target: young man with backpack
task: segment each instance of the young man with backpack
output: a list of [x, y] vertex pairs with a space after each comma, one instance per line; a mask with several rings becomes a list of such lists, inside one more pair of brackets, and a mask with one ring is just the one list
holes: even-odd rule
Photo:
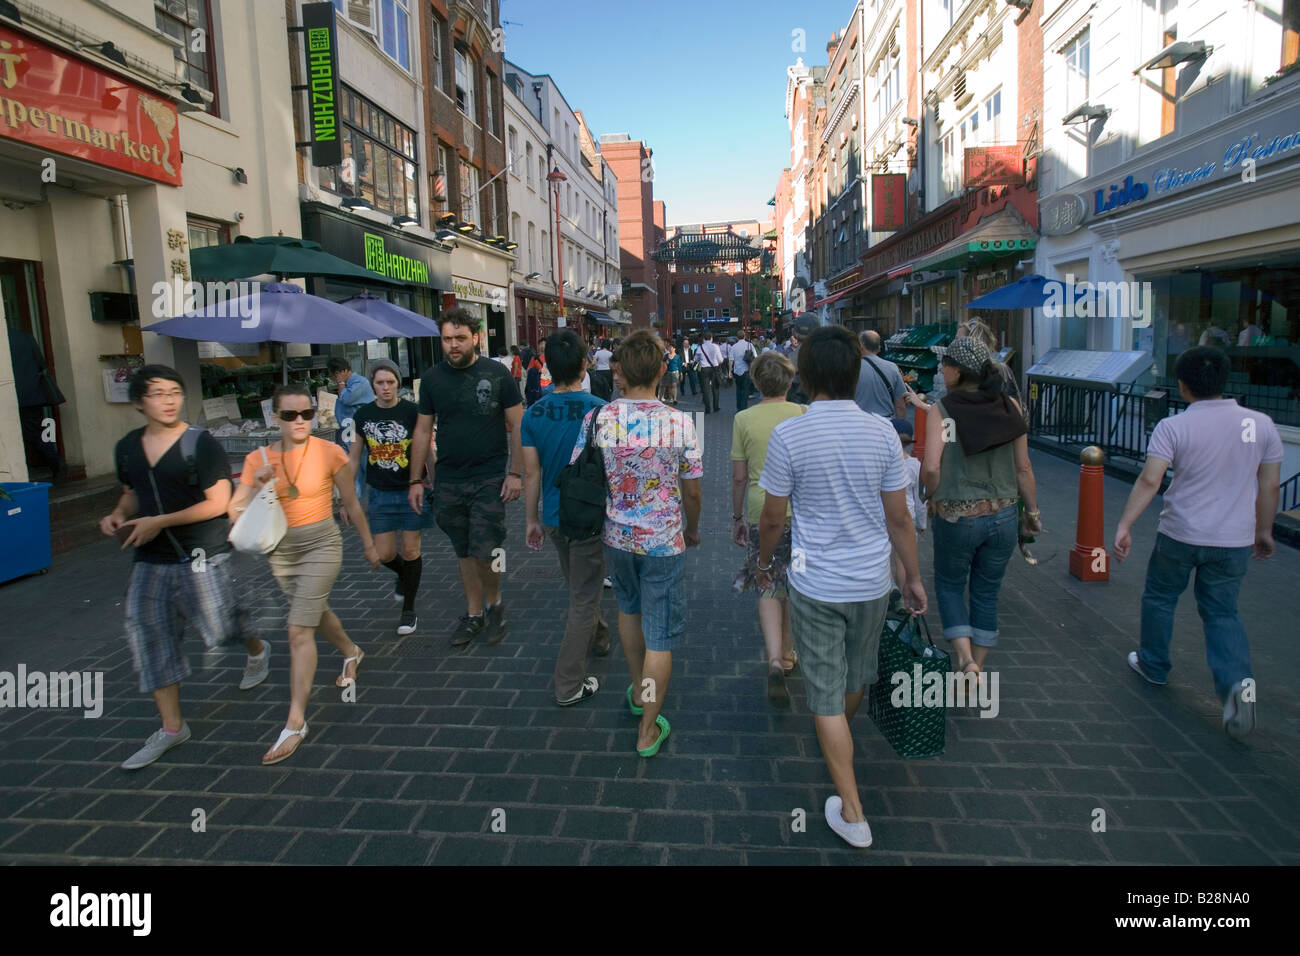
[[223, 449], [209, 433], [182, 420], [185, 399], [184, 380], [173, 368], [148, 364], [133, 374], [127, 395], [146, 419], [146, 426], [128, 433], [116, 446], [115, 459], [123, 492], [115, 509], [98, 523], [103, 534], [117, 537], [136, 551], [126, 598], [126, 630], [142, 692], [152, 693], [163, 724], [121, 768], [141, 769], [192, 737], [180, 708], [180, 683], [191, 674], [181, 643], [186, 621], [196, 624], [208, 649], [243, 640], [249, 654], [240, 688], [249, 689], [264, 681], [269, 671], [269, 645], [247, 631], [247, 612], [241, 605], [226, 563], [230, 556], [226, 511], [231, 495], [230, 469]]
[[566, 533], [561, 516], [561, 491], [555, 480], [567, 466], [587, 413], [606, 404], [600, 397], [581, 389], [584, 360], [581, 342], [572, 331], [562, 330], [547, 338], [546, 352], [556, 389], [527, 410], [520, 430], [525, 468], [526, 541], [531, 550], [541, 550], [544, 537], [549, 537], [556, 549], [568, 587], [569, 602], [566, 626], [554, 674], [554, 687], [557, 705], [570, 706], [592, 697], [600, 687], [596, 677], [583, 674], [588, 650], [599, 656], [608, 656], [611, 644], [609, 629], [599, 613], [605, 570], [604, 546], [600, 532], [582, 539]]

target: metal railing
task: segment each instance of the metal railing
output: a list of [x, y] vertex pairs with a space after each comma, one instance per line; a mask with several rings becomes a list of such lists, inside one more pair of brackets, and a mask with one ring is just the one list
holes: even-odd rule
[[1125, 386], [1119, 391], [1100, 390], [1082, 386], [1036, 382], [1037, 396], [1031, 400], [1030, 434], [1073, 446], [1100, 446], [1109, 459], [1120, 458], [1140, 463], [1145, 458], [1147, 443], [1157, 421], [1186, 407], [1185, 403], [1164, 391]]
[[1279, 502], [1279, 511], [1284, 513], [1300, 506], [1300, 472], [1286, 480], [1280, 485]]

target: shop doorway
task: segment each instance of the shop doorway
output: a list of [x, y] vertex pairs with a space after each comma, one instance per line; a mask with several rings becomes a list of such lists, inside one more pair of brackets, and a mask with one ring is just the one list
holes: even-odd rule
[[[43, 277], [40, 263], [13, 259], [0, 259], [0, 298], [3, 302], [6, 324], [31, 337], [35, 340], [51, 376], [56, 378], [54, 355], [50, 338], [48, 314], [44, 300]], [[54, 440], [60, 459], [66, 460], [62, 425], [58, 406], [41, 406], [38, 412], [26, 411], [19, 414], [39, 420], [52, 419], [54, 423]], [[53, 476], [53, 469], [25, 434], [24, 446], [29, 474], [34, 480], [38, 472], [43, 477]], [[15, 368], [16, 380], [19, 370]]]
[[506, 313], [488, 307], [487, 312], [487, 321], [488, 343], [485, 352], [489, 357], [496, 358], [508, 352], [506, 334]]

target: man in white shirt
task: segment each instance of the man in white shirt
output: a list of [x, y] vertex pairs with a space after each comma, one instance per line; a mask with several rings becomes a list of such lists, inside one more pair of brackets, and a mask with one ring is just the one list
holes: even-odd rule
[[719, 411], [719, 396], [720, 380], [725, 370], [726, 357], [720, 347], [714, 343], [712, 331], [705, 331], [704, 340], [698, 348], [699, 362], [699, 371], [701, 380], [704, 408], [706, 414]]
[[613, 354], [610, 349], [608, 339], [603, 339], [594, 354], [595, 362], [595, 368], [591, 370], [591, 386], [590, 391], [595, 395], [607, 401], [611, 400], [614, 386], [611, 364]]
[[742, 330], [736, 343], [731, 346], [729, 353], [736, 390], [736, 397], [737, 413], [748, 407], [750, 388], [749, 366], [757, 355], [753, 346], [748, 340], [746, 333]]
[[826, 822], [850, 845], [868, 847], [873, 839], [862, 809], [853, 767], [853, 742], [848, 723], [862, 702], [865, 688], [876, 681], [877, 654], [891, 589], [891, 553], [898, 552], [905, 580], [898, 582], [909, 611], [923, 614], [928, 602], [919, 572], [916, 533], [907, 506], [908, 478], [899, 438], [889, 420], [862, 411], [853, 400], [861, 365], [858, 343], [848, 330], [835, 326], [816, 329], [800, 347], [799, 374], [812, 403], [805, 414], [779, 423], [771, 435], [759, 486], [767, 492], [759, 526], [758, 587], [771, 587], [768, 572], [791, 505], [794, 559], [787, 572], [791, 626], [819, 741], [837, 794], [826, 799]]

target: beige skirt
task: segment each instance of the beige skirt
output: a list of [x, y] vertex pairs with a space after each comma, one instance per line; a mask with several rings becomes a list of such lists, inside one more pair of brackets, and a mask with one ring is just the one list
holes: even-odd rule
[[290, 599], [288, 622], [291, 626], [317, 628], [328, 609], [328, 598], [342, 566], [342, 539], [336, 521], [331, 517], [312, 524], [290, 527], [278, 546], [268, 556], [271, 571], [285, 595]]

